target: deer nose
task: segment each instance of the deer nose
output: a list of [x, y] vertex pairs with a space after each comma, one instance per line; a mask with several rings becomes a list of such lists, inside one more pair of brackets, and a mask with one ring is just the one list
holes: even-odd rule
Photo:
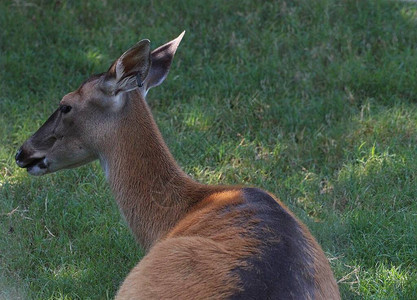
[[22, 146], [17, 152], [15, 156], [15, 159], [18, 166], [23, 168], [24, 167], [28, 165], [33, 159], [30, 159], [27, 154], [25, 150], [24, 150]]
[[20, 164], [23, 160], [23, 151], [21, 147], [17, 152], [15, 156], [16, 163], [20, 166], [21, 166]]

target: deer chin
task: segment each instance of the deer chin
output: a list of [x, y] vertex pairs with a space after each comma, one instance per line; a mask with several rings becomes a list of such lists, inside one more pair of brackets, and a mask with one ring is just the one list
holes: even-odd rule
[[45, 157], [37, 160], [32, 163], [27, 167], [26, 167], [29, 174], [35, 176], [41, 176], [47, 174], [53, 173], [65, 169], [71, 169], [79, 167], [87, 164], [96, 159], [95, 157], [89, 157], [84, 159], [80, 161], [71, 162], [67, 162], [57, 161], [52, 158]]
[[41, 176], [46, 174], [49, 173], [48, 169], [48, 165], [49, 165], [45, 157], [37, 159], [32, 163], [26, 167], [28, 173], [33, 176]]

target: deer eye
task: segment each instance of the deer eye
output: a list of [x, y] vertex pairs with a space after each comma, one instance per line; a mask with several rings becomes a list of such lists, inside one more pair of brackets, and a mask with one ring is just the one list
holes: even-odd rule
[[61, 112], [61, 113], [65, 114], [71, 111], [72, 107], [68, 105], [61, 105], [59, 108]]

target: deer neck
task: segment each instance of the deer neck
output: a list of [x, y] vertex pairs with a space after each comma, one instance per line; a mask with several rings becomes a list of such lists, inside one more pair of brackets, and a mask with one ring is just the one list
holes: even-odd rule
[[186, 213], [194, 203], [198, 201], [198, 195], [203, 187], [188, 177], [177, 164], [168, 149], [146, 103], [138, 93], [130, 93], [137, 96], [129, 98], [128, 111], [124, 121], [116, 131], [117, 136], [100, 156], [103, 167], [119, 207], [136, 239], [146, 251], [159, 239], [165, 235]]

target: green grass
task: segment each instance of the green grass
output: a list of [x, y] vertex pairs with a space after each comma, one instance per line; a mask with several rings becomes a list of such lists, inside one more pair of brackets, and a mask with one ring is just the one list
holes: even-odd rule
[[98, 163], [38, 178], [30, 177], [15, 165], [13, 156], [19, 146], [55, 109], [61, 97], [74, 89], [91, 74], [105, 71], [115, 58], [140, 39], [149, 38], [155, 47], [175, 37], [183, 30], [187, 32], [175, 58], [171, 73], [164, 84], [149, 93], [148, 100], [158, 124], [174, 155], [186, 171], [200, 182], [256, 185], [276, 194], [307, 224], [329, 257], [344, 299], [415, 299], [417, 292], [417, 106], [417, 7], [414, 3], [396, 1], [310, 0], [282, 1], [177, 1], [52, 1], [0, 1], [0, 299], [99, 299], [112, 298], [122, 280], [143, 255], [120, 216]]

